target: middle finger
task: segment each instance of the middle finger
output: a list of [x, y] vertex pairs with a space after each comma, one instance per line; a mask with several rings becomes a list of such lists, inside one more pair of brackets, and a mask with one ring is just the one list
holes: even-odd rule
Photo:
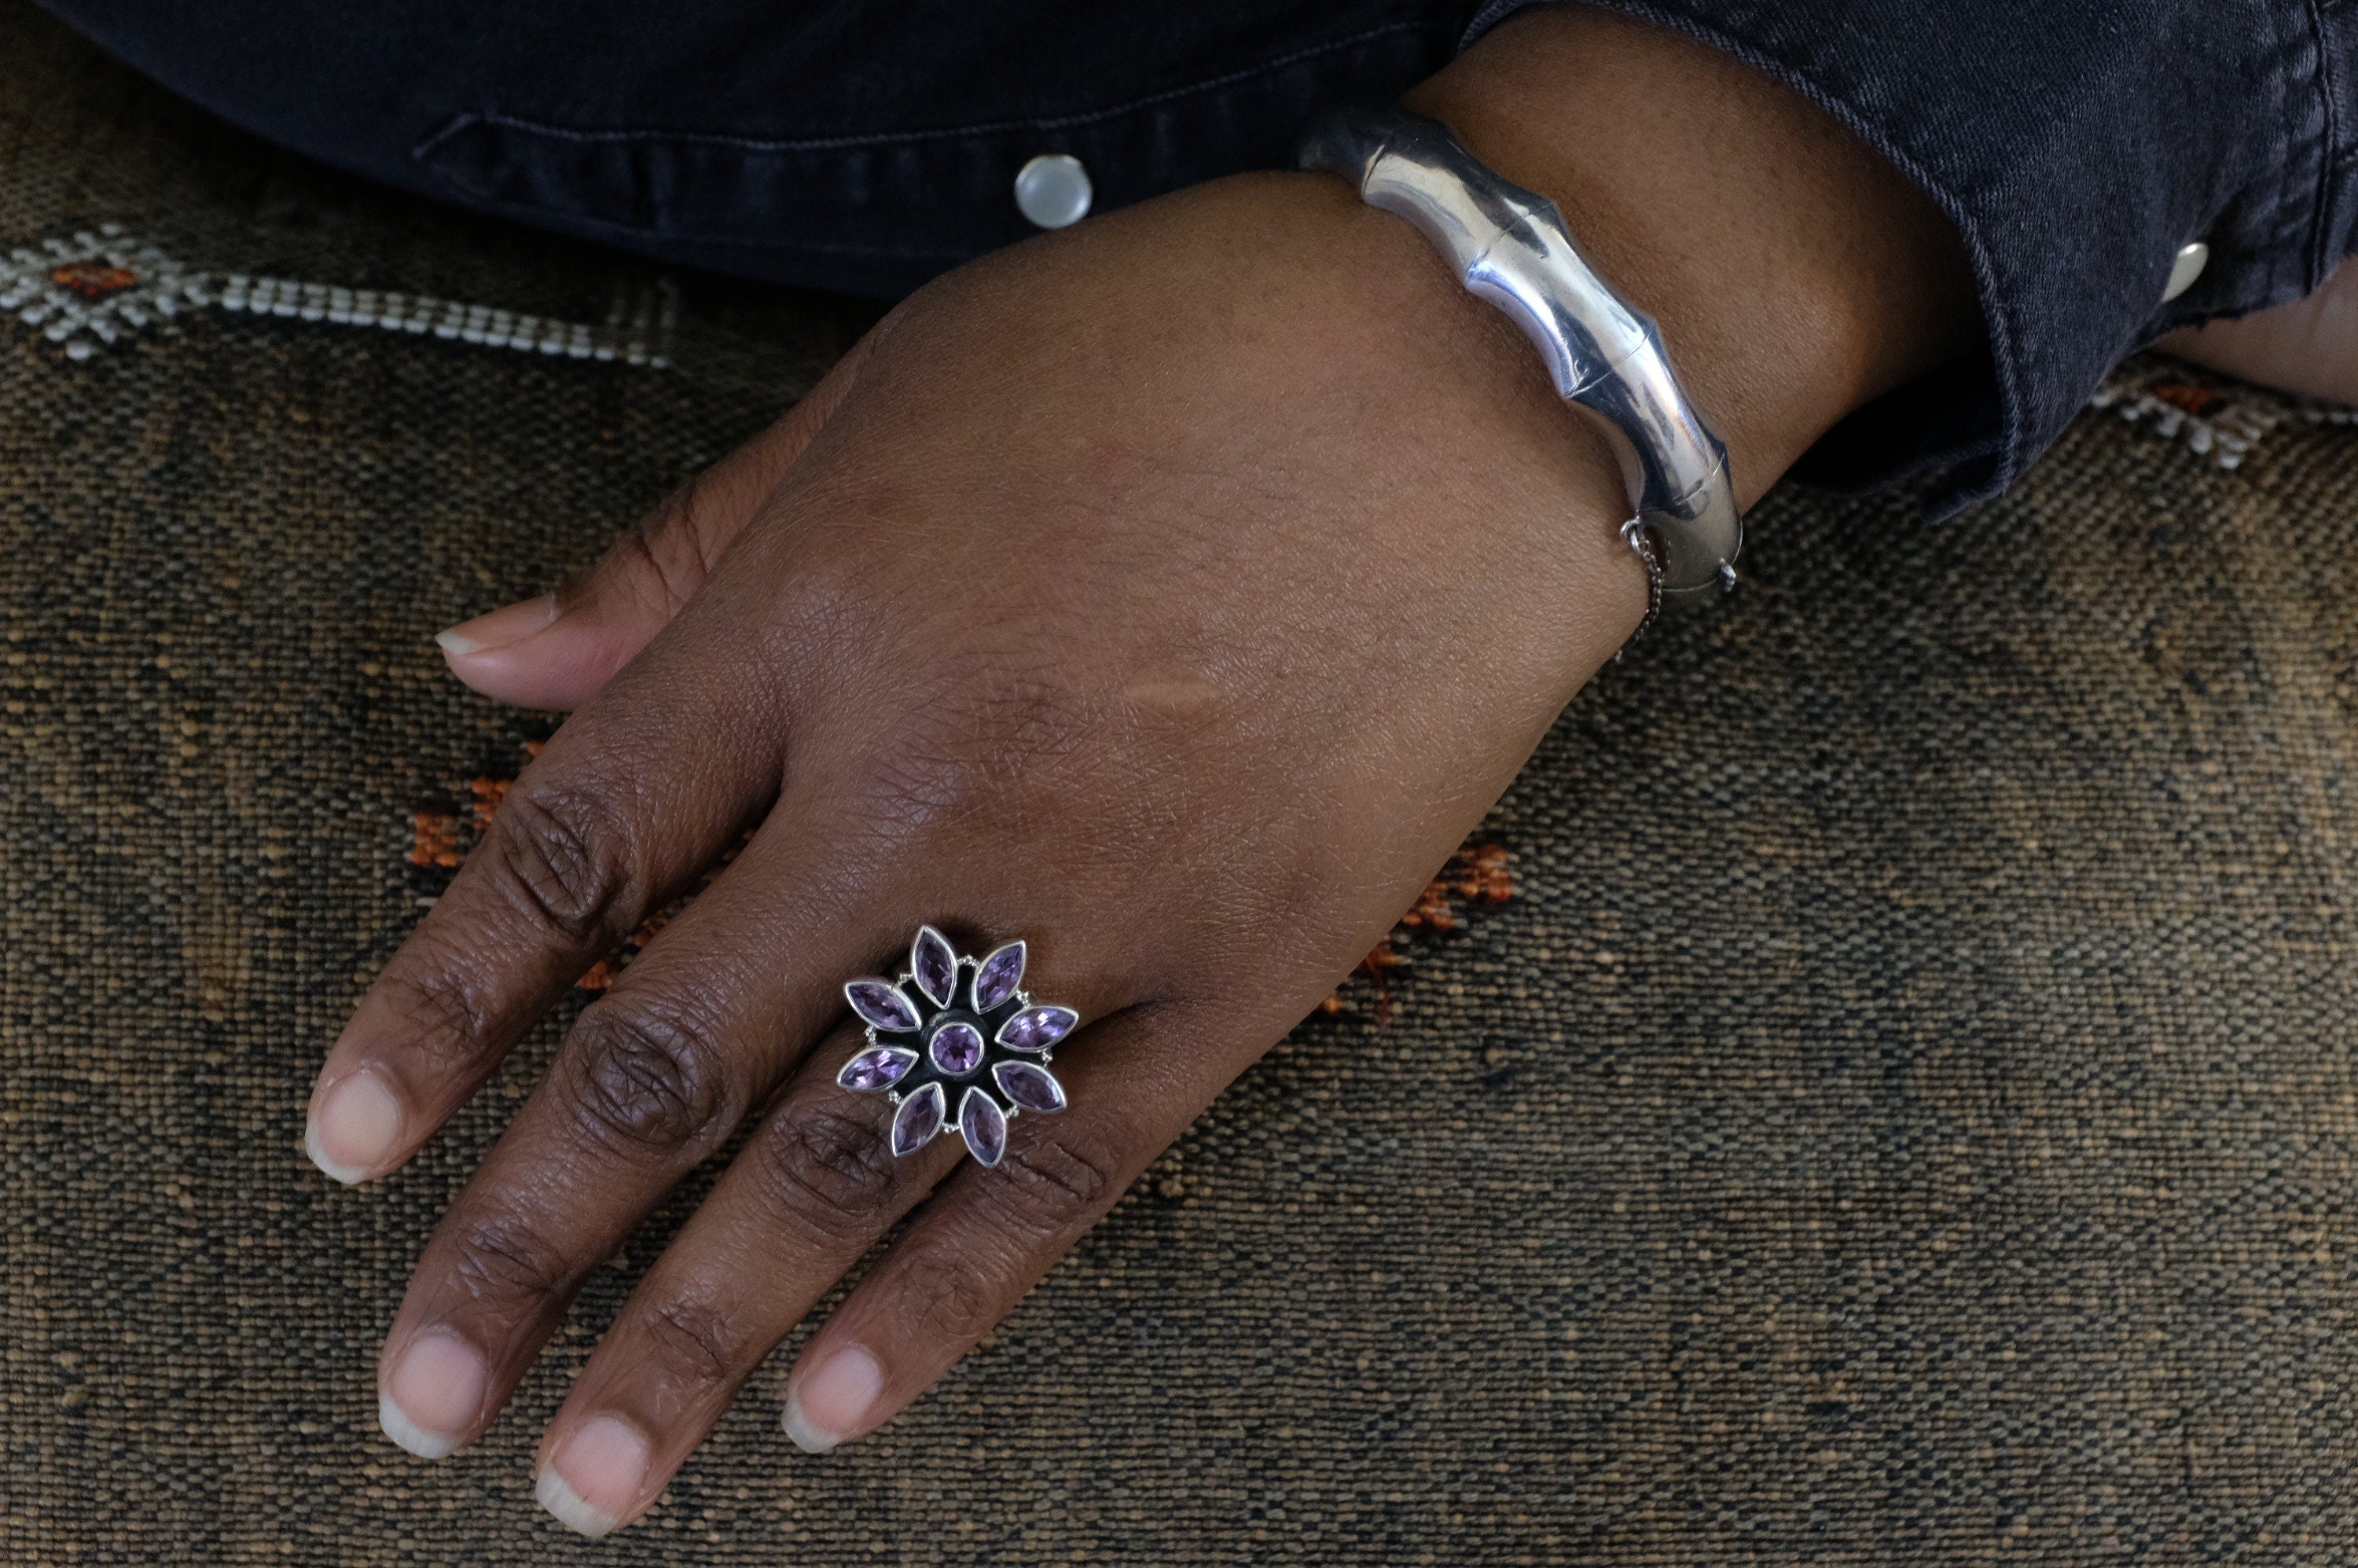
[[[1120, 1195], [1133, 1175], [1218, 1086], [1205, 1056], [1148, 1050], [1168, 1022], [1156, 1004], [1130, 1007], [1070, 1037], [1083, 1048], [1069, 1058], [1060, 1044], [1053, 1070], [1082, 1098], [1044, 1130], [1024, 1115], [996, 1169], [972, 1162], [955, 1127], [908, 1154], [894, 1155], [885, 1097], [838, 1087], [835, 1073], [866, 1041], [849, 1030], [812, 1061], [631, 1296], [544, 1435], [535, 1490], [544, 1506], [578, 1531], [600, 1536], [646, 1509], [772, 1350], [912, 1208], [916, 1229], [943, 1221], [945, 1191], [1031, 1190], [1043, 1200], [1024, 1206], [1053, 1222], [992, 1260], [969, 1250], [966, 1267], [938, 1275], [962, 1301], [997, 1303], [1003, 1262], [1014, 1262], [1021, 1290]], [[957, 1339], [951, 1359], [990, 1325], [945, 1304], [940, 1312], [882, 1313], [897, 1341], [927, 1340], [939, 1329]], [[877, 1266], [890, 1274], [908, 1250], [905, 1239]]]
[[719, 1147], [840, 1008], [839, 979], [891, 944], [891, 935], [863, 925], [860, 912], [876, 902], [860, 890], [858, 865], [829, 848], [835, 838], [783, 804], [738, 858], [578, 1020], [542, 1083], [446, 1214], [425, 1249], [380, 1357], [380, 1414], [388, 1437], [420, 1456], [438, 1458], [472, 1440], [492, 1421], [591, 1270], [609, 1258], [670, 1187]]

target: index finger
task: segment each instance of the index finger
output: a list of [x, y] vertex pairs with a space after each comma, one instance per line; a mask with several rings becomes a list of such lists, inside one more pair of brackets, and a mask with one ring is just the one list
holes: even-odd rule
[[768, 807], [782, 774], [784, 724], [754, 681], [683, 677], [684, 638], [664, 637], [565, 725], [503, 799], [487, 838], [367, 991], [328, 1056], [310, 1098], [306, 1150], [324, 1173], [345, 1184], [369, 1180], [397, 1167], [477, 1089], [511, 1047], [589, 967], [688, 885]]

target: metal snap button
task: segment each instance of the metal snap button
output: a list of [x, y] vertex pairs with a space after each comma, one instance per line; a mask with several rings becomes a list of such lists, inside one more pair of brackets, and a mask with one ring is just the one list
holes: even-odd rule
[[1088, 212], [1094, 193], [1087, 172], [1079, 159], [1065, 154], [1044, 154], [1031, 158], [1017, 174], [1013, 187], [1014, 200], [1023, 217], [1043, 229], [1055, 229], [1071, 225]]
[[2207, 243], [2194, 242], [2182, 246], [2176, 254], [2162, 297], [2164, 304], [2173, 300], [2187, 291], [2199, 279], [2206, 266], [2211, 254]]

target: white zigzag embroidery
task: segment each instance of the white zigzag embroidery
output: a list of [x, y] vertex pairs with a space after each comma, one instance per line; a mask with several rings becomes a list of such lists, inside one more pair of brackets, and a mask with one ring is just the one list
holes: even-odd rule
[[2090, 397], [2089, 407], [2110, 410], [2125, 420], [2140, 424], [2164, 440], [2181, 440], [2190, 450], [2229, 470], [2240, 468], [2253, 449], [2277, 429], [2288, 426], [2348, 425], [2358, 421], [2358, 409], [2246, 384], [2158, 354], [2139, 354], [2115, 367]]
[[134, 334], [197, 308], [368, 328], [559, 357], [662, 368], [667, 366], [677, 318], [677, 291], [666, 278], [633, 298], [618, 297], [605, 322], [594, 325], [431, 297], [273, 277], [197, 271], [112, 223], [34, 247], [16, 247], [0, 261], [0, 309], [62, 348], [66, 358], [79, 362]]

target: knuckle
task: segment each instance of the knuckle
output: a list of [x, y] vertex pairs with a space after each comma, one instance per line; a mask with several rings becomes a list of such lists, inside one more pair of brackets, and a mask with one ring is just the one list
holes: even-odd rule
[[947, 1344], [969, 1345], [988, 1334], [1001, 1314], [998, 1297], [967, 1255], [928, 1249], [908, 1257], [894, 1282], [895, 1294], [905, 1306], [892, 1314], [914, 1325], [925, 1337]]
[[659, 618], [667, 618], [684, 604], [692, 589], [676, 586], [660, 530], [643, 528], [631, 531], [617, 541], [606, 564], [609, 573], [600, 586], [607, 589], [608, 602], [625, 601]]
[[675, 1151], [705, 1143], [733, 1119], [733, 1077], [719, 1041], [709, 1026], [687, 1013], [650, 1002], [643, 997], [616, 993], [587, 1009], [576, 1024], [567, 1054], [569, 1098], [586, 1130], [604, 1144], [634, 1152]]
[[899, 1189], [899, 1173], [883, 1122], [826, 1101], [814, 1105], [788, 1107], [759, 1141], [760, 1168], [773, 1206], [791, 1222], [833, 1243], [864, 1243], [881, 1227]]
[[1110, 1131], [1088, 1123], [1043, 1129], [1037, 1136], [1011, 1141], [999, 1166], [982, 1184], [986, 1202], [997, 1209], [999, 1221], [1027, 1234], [1047, 1238], [1086, 1227], [1119, 1195], [1125, 1155], [1120, 1139]]
[[1001, 654], [953, 659], [937, 674], [941, 689], [892, 730], [892, 743], [872, 758], [865, 805], [873, 814], [908, 829], [949, 825], [999, 828], [1066, 818], [1087, 774], [1088, 738], [1098, 728], [1088, 698], [1068, 678]]
[[646, 522], [622, 536], [614, 549], [631, 590], [643, 595], [647, 608], [668, 616], [691, 599], [708, 575], [717, 552], [710, 545], [720, 534], [709, 469], [687, 480]]
[[730, 492], [720, 483], [722, 467], [701, 469], [682, 486], [670, 511], [669, 524], [651, 546], [680, 602], [686, 600], [713, 568], [734, 531], [734, 522], [744, 515], [751, 495]]
[[495, 1306], [561, 1294], [570, 1273], [563, 1251], [533, 1225], [509, 1213], [474, 1216], [462, 1222], [449, 1238], [453, 1258], [449, 1276], [472, 1301]]
[[492, 871], [539, 925], [571, 943], [587, 946], [611, 936], [620, 897], [629, 880], [631, 834], [626, 819], [613, 795], [577, 784], [532, 786], [528, 780], [508, 792], [499, 809]]
[[733, 1381], [746, 1338], [744, 1327], [735, 1317], [708, 1302], [684, 1299], [666, 1303], [651, 1313], [644, 1325], [662, 1369], [676, 1380], [706, 1385]]
[[406, 1032], [406, 1042], [434, 1071], [457, 1072], [471, 1068], [492, 1044], [495, 1021], [487, 985], [470, 962], [443, 960], [438, 955], [427, 957], [419, 966], [389, 969], [380, 982], [384, 1001]]
[[1058, 754], [1073, 749], [1086, 725], [1087, 700], [1066, 674], [1053, 664], [986, 654], [968, 661], [954, 689], [957, 699], [947, 706], [943, 718], [949, 732], [975, 743], [985, 757], [1021, 760], [1041, 754]]

